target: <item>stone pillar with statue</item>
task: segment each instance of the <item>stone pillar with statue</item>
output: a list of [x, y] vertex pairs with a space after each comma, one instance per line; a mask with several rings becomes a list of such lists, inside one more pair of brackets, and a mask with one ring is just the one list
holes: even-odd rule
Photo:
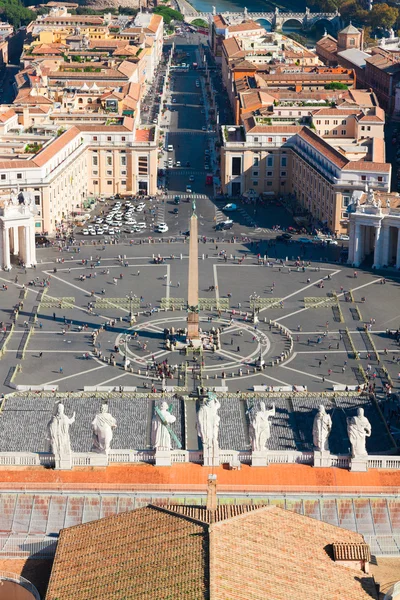
[[219, 446], [218, 441], [220, 418], [218, 411], [221, 405], [215, 393], [209, 391], [205, 399], [203, 399], [197, 414], [197, 429], [198, 435], [201, 440], [203, 449], [203, 466], [219, 466]]
[[160, 407], [155, 406], [151, 427], [151, 445], [155, 452], [155, 462], [156, 466], [171, 466], [171, 452], [172, 446], [171, 437], [179, 450], [181, 448], [181, 444], [170, 426], [176, 421], [176, 417], [172, 413], [172, 406], [169, 406], [167, 402], [162, 402]]
[[35, 222], [34, 218], [37, 212], [34, 202], [34, 198], [32, 192], [20, 192], [17, 190], [11, 193], [10, 198], [0, 200], [0, 270], [10, 270], [12, 266], [11, 258], [11, 254], [15, 255], [25, 267], [33, 267], [36, 263], [35, 228]]
[[328, 467], [331, 465], [328, 439], [332, 428], [332, 420], [330, 415], [326, 411], [324, 406], [320, 405], [314, 419], [312, 432], [314, 449], [314, 467]]

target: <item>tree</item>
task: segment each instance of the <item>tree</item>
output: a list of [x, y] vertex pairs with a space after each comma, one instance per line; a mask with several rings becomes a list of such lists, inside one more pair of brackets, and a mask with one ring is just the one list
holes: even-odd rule
[[384, 3], [382, 4], [374, 4], [371, 11], [369, 13], [369, 21], [372, 27], [379, 27], [387, 29], [391, 29], [399, 18], [399, 10]]
[[208, 28], [208, 22], [200, 18], [196, 18], [198, 19], [194, 19], [191, 23], [192, 26], [203, 28]]
[[347, 84], [346, 84], [339, 82], [334, 81], [324, 86], [326, 90], [347, 90], [348, 88]]
[[24, 7], [20, 0], [0, 0], [0, 16], [3, 21], [8, 21], [13, 27], [17, 29], [22, 25], [26, 25], [32, 21], [36, 19], [36, 13]]
[[154, 9], [154, 13], [162, 16], [166, 25], [171, 24], [169, 23], [173, 20], [179, 21], [183, 21], [184, 19], [183, 15], [179, 12], [175, 10], [165, 6], [159, 6], [155, 8]]

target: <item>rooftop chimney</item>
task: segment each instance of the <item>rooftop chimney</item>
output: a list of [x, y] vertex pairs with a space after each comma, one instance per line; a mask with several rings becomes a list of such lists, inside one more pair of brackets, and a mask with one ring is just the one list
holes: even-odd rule
[[215, 512], [217, 508], [217, 476], [213, 474], [208, 475], [207, 498], [206, 509]]
[[365, 543], [333, 543], [332, 545], [334, 561], [345, 566], [360, 569], [366, 573], [369, 573], [369, 563], [371, 559], [370, 546]]

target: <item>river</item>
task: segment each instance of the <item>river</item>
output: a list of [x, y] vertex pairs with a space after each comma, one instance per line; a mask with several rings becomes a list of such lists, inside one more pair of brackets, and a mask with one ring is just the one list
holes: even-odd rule
[[259, 12], [274, 11], [275, 7], [277, 7], [281, 10], [289, 10], [304, 11], [306, 4], [305, 0], [283, 0], [284, 4], [281, 4], [282, 0], [275, 3], [268, 0], [217, 0], [190, 0], [190, 3], [200, 12], [211, 12], [214, 5], [216, 8], [217, 12], [226, 12], [230, 11], [235, 12], [242, 12], [245, 5], [249, 12]]

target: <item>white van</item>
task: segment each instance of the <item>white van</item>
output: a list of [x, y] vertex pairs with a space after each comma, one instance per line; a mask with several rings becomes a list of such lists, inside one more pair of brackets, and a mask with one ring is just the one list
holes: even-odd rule
[[168, 150], [168, 152], [172, 152], [173, 150], [173, 145], [169, 144], [167, 148]]

